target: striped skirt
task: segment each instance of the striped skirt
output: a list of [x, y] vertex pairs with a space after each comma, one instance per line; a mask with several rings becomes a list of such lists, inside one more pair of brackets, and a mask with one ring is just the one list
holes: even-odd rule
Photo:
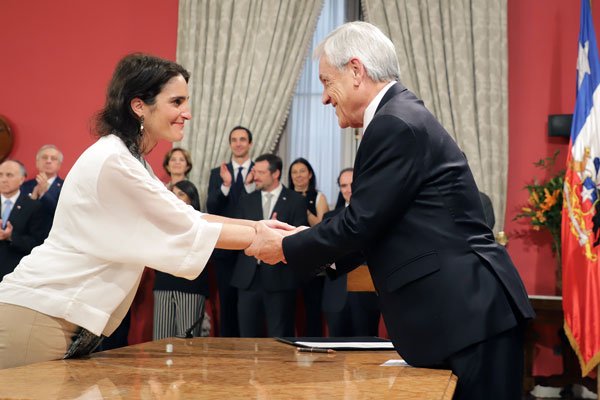
[[[204, 312], [205, 296], [198, 294], [176, 291], [172, 291], [154, 290], [154, 313], [153, 336], [154, 340], [177, 336], [183, 336], [187, 330], [203, 316]], [[193, 336], [200, 336], [201, 323], [199, 323], [191, 332]]]

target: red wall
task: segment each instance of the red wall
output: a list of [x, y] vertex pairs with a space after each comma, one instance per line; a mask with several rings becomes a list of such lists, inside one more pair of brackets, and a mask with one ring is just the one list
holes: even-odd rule
[[[510, 239], [508, 249], [524, 280], [530, 294], [555, 294], [555, 262], [551, 249], [551, 238], [547, 232], [533, 232], [525, 220], [513, 221], [521, 206], [525, 205], [528, 195], [523, 186], [531, 181], [533, 177], [544, 178], [544, 172], [533, 166], [533, 162], [553, 154], [555, 150], [560, 150], [560, 167], [564, 166], [568, 147], [568, 138], [551, 138], [547, 136], [547, 115], [573, 113], [575, 96], [577, 46], [579, 27], [580, 1], [547, 0], [541, 1], [508, 0], [509, 86], [509, 169], [507, 207], [505, 227]], [[600, 29], [600, 12], [594, 8], [594, 26]], [[593, 7], [599, 3], [594, 0]]]
[[[0, 27], [0, 114], [7, 118], [16, 137], [16, 143], [10, 156], [25, 163], [30, 177], [35, 176], [35, 153], [40, 146], [49, 143], [57, 145], [65, 155], [61, 176], [65, 175], [82, 151], [95, 140], [90, 133], [92, 115], [103, 106], [105, 89], [117, 60], [131, 52], [145, 52], [174, 60], [176, 55], [178, 0], [114, 0], [92, 1], [65, 0], [43, 1], [2, 0], [0, 7], [1, 22]], [[149, 159], [157, 172], [161, 171], [161, 158], [171, 145], [163, 143], [154, 150]]]
[[[546, 232], [534, 232], [524, 220], [512, 221], [527, 200], [528, 192], [522, 188], [535, 177], [542, 179], [546, 177], [543, 171], [533, 166], [533, 162], [551, 155], [557, 150], [561, 151], [558, 159], [561, 169], [565, 164], [569, 138], [551, 138], [547, 136], [547, 115], [573, 113], [575, 98], [577, 44], [579, 29], [580, 1], [548, 0], [541, 1], [525, 0], [508, 0], [509, 98], [509, 158], [507, 208], [505, 230], [509, 237], [508, 249], [521, 274], [530, 294], [555, 295], [555, 260], [551, 250], [551, 236]], [[535, 375], [549, 375], [562, 373], [561, 359], [552, 351], [558, 343], [556, 332], [560, 327], [536, 324], [535, 329], [540, 338], [536, 343]], [[592, 1], [595, 29], [600, 28], [600, 11], [596, 10], [598, 1]]]

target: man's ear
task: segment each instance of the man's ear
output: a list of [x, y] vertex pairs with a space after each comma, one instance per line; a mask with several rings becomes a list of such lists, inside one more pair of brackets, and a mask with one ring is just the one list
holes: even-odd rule
[[142, 117], [145, 107], [145, 103], [139, 98], [135, 98], [131, 100], [130, 105], [133, 111], [138, 117]]
[[280, 170], [276, 170], [273, 174], [274, 178], [278, 180], [280, 180], [281, 172]]
[[348, 68], [350, 68], [353, 75], [354, 80], [358, 83], [359, 82], [364, 78], [364, 71], [365, 73], [364, 67], [361, 61], [357, 58], [352, 58], [348, 63]]

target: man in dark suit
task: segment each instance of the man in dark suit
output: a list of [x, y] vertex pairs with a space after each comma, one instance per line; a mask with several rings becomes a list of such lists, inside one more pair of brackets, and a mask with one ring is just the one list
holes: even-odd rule
[[44, 238], [47, 237], [51, 228], [61, 189], [64, 181], [58, 175], [63, 159], [63, 155], [57, 147], [53, 145], [44, 145], [38, 151], [36, 155], [36, 166], [39, 172], [34, 179], [27, 180], [21, 187], [21, 191], [27, 195], [33, 200], [39, 200], [42, 205], [45, 225], [44, 230]]
[[[274, 267], [260, 263], [253, 257], [249, 257], [240, 251], [230, 284], [238, 288], [238, 312], [240, 332], [240, 337], [264, 337], [264, 327], [266, 322], [268, 336], [294, 336], [295, 304], [296, 291], [299, 283], [290, 267], [281, 264]], [[295, 226], [308, 224], [306, 203], [302, 195], [283, 186], [280, 182], [282, 163], [280, 158], [271, 154], [264, 154], [256, 159], [254, 167], [254, 179], [257, 191], [241, 197], [236, 217], [250, 220], [275, 219]]]
[[523, 362], [523, 326], [534, 314], [520, 277], [505, 249], [495, 242], [492, 232], [485, 222], [478, 190], [465, 158], [454, 141], [418, 98], [399, 83], [399, 68], [393, 44], [378, 28], [365, 22], [354, 22], [343, 25], [330, 34], [314, 53], [319, 59], [320, 79], [324, 87], [322, 102], [334, 106], [341, 127], [364, 127], [364, 135], [356, 156], [351, 202], [340, 214], [318, 225], [284, 238], [259, 223], [257, 230], [260, 236], [246, 252], [270, 263], [286, 259], [289, 267], [313, 273], [318, 266], [335, 261], [337, 275], [355, 268], [360, 255], [365, 257], [379, 297], [382, 312], [390, 338], [399, 354], [413, 366], [449, 368], [459, 377], [454, 399], [517, 399], [521, 397]]
[[[236, 126], [229, 132], [229, 143], [232, 154], [230, 163], [222, 163], [220, 167], [212, 169], [210, 174], [207, 201], [207, 211], [212, 214], [230, 217], [235, 215], [240, 197], [244, 193], [251, 193], [254, 189], [252, 168], [254, 164], [251, 160], [249, 154], [252, 144], [252, 134], [249, 129], [241, 126]], [[219, 320], [219, 335], [225, 337], [239, 337], [237, 310], [237, 288], [233, 287], [230, 283], [236, 259], [237, 252], [225, 250], [215, 249], [211, 258], [215, 266], [220, 305]]]
[[[380, 314], [377, 296], [374, 290], [371, 278], [366, 265], [362, 265], [348, 274], [342, 275], [333, 280], [329, 275], [325, 278], [323, 290], [322, 307], [329, 330], [329, 337], [377, 336]], [[349, 205], [352, 192], [351, 186], [353, 177], [353, 168], [345, 168], [340, 173], [337, 180], [344, 203], [340, 206], [324, 215], [324, 220], [332, 218]]]
[[30, 253], [33, 248], [44, 241], [44, 221], [40, 202], [30, 199], [28, 195], [19, 189], [25, 179], [26, 173], [24, 166], [19, 161], [7, 160], [0, 165], [0, 281], [15, 268], [23, 257]]
[[485, 193], [480, 191], [479, 193], [482, 204], [484, 214], [484, 218], [488, 226], [493, 229], [495, 225], [495, 215], [492, 202], [489, 196]]

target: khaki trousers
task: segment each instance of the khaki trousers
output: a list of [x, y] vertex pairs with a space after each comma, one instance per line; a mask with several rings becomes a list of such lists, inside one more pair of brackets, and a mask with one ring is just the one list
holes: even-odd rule
[[78, 326], [59, 318], [52, 317], [28, 308], [4, 303], [0, 303], [0, 369], [10, 368], [43, 361], [62, 359], [72, 342], [72, 338], [78, 330]]

